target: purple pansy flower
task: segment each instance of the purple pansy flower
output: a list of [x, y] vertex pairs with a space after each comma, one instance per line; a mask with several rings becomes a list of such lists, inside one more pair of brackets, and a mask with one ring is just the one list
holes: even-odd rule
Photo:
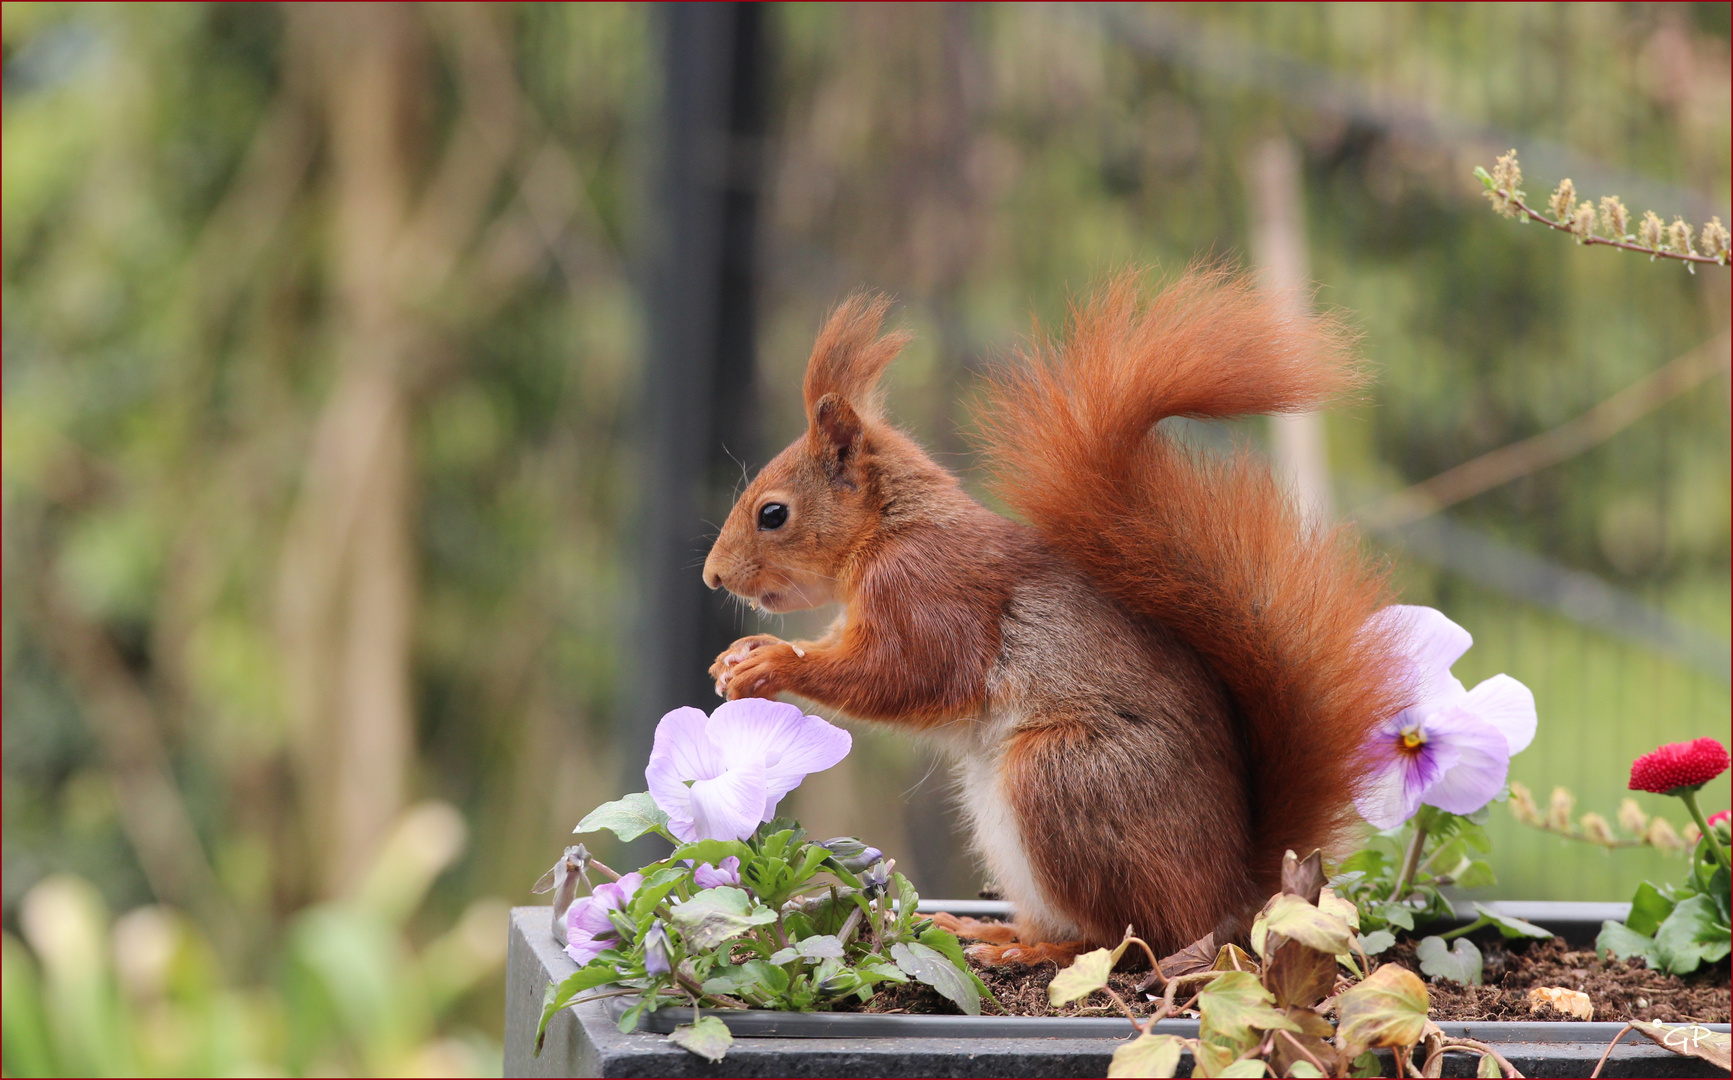
[[737, 856], [727, 856], [718, 867], [708, 863], [699, 864], [693, 874], [694, 881], [701, 890], [722, 886], [737, 886], [740, 882], [739, 867], [740, 861]]
[[607, 915], [609, 911], [623, 909], [644, 881], [643, 874], [633, 872], [622, 876], [619, 880], [597, 886], [590, 895], [574, 901], [567, 911], [567, 954], [580, 966], [586, 965], [603, 951], [618, 944], [618, 931]]
[[1396, 633], [1415, 694], [1414, 703], [1377, 727], [1369, 747], [1377, 772], [1355, 801], [1360, 814], [1381, 830], [1397, 826], [1410, 819], [1423, 803], [1456, 814], [1471, 814], [1495, 797], [1505, 784], [1510, 757], [1530, 745], [1538, 722], [1533, 695], [1523, 684], [1505, 674], [1495, 675], [1468, 691], [1449, 671], [1472, 643], [1472, 635], [1433, 608], [1403, 605], [1385, 608], [1373, 616], [1368, 625]]
[[709, 716], [690, 706], [667, 713], [658, 724], [646, 773], [650, 795], [670, 819], [669, 830], [682, 841], [713, 839], [743, 840], [755, 833], [760, 822], [772, 820], [777, 803], [810, 773], [830, 768], [848, 754], [852, 740], [848, 733], [816, 716], [805, 715], [795, 706], [764, 699], [746, 698], [723, 703]]

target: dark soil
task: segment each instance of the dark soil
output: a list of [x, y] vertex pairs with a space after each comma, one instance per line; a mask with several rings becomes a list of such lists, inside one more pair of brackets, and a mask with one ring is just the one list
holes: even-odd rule
[[[1532, 942], [1477, 942], [1486, 960], [1483, 987], [1428, 980], [1434, 1020], [1574, 1020], [1544, 1005], [1532, 1012], [1526, 992], [1533, 987], [1558, 987], [1587, 993], [1594, 1005], [1594, 1021], [1632, 1021], [1727, 1023], [1733, 1015], [1733, 997], [1728, 960], [1683, 977], [1649, 970], [1643, 960], [1624, 961], [1599, 958], [1592, 949], [1574, 951], [1560, 938]], [[1419, 972], [1412, 942], [1399, 942], [1381, 958]]]
[[[1535, 942], [1477, 941], [1485, 958], [1485, 986], [1470, 986], [1427, 980], [1434, 1021], [1568, 1021], [1576, 1019], [1544, 1005], [1532, 1010], [1526, 993], [1533, 987], [1560, 987], [1588, 994], [1594, 1006], [1594, 1020], [1725, 1023], [1733, 1019], [1733, 997], [1728, 960], [1683, 978], [1649, 970], [1641, 960], [1627, 962], [1597, 958], [1591, 950], [1573, 951], [1561, 938]], [[1104, 991], [1057, 1009], [1048, 1004], [1047, 985], [1058, 969], [1055, 964], [985, 966], [970, 962], [1007, 1014], [1026, 1016], [1119, 1016], [1123, 1013]], [[878, 1013], [955, 1013], [955, 1007], [923, 984], [885, 986], [861, 1010]], [[1111, 987], [1139, 1016], [1149, 1013], [1156, 1002], [1136, 989], [1148, 972], [1121, 970], [1113, 975]], [[1378, 958], [1418, 971], [1413, 942], [1401, 942]]]

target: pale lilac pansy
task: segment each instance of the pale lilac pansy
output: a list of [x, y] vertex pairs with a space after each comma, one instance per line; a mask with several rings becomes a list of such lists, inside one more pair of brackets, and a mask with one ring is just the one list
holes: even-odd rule
[[1354, 801], [1362, 817], [1383, 830], [1407, 822], [1424, 803], [1455, 814], [1472, 814], [1497, 795], [1506, 782], [1510, 757], [1530, 745], [1537, 723], [1534, 697], [1526, 686], [1505, 674], [1494, 675], [1469, 691], [1449, 670], [1472, 644], [1471, 634], [1433, 608], [1403, 605], [1384, 608], [1369, 620], [1369, 627], [1394, 633], [1407, 668], [1403, 674], [1412, 689], [1414, 703], [1376, 727], [1369, 750], [1377, 774]]
[[751, 836], [761, 822], [772, 820], [778, 802], [810, 773], [830, 768], [848, 754], [852, 741], [849, 733], [792, 705], [764, 699], [748, 698], [722, 703], [711, 716], [689, 706], [667, 713], [658, 724], [646, 773], [650, 795], [669, 818], [669, 830], [682, 841], [709, 839], [743, 840]]
[[618, 944], [619, 932], [607, 915], [609, 911], [623, 909], [644, 881], [643, 874], [633, 872], [622, 876], [619, 880], [598, 885], [590, 895], [574, 901], [566, 912], [567, 938], [566, 953], [580, 966], [587, 964], [605, 950]]

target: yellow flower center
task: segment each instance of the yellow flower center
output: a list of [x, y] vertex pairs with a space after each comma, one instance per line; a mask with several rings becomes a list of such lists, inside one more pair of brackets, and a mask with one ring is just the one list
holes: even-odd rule
[[1416, 727], [1407, 729], [1402, 732], [1401, 739], [1403, 748], [1410, 751], [1415, 750], [1424, 744], [1426, 740], [1420, 730]]

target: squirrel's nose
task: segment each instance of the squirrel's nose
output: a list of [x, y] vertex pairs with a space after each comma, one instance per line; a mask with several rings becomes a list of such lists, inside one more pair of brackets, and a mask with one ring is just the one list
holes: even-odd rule
[[713, 552], [706, 559], [702, 573], [703, 579], [707, 587], [713, 590], [719, 588], [723, 582]]

